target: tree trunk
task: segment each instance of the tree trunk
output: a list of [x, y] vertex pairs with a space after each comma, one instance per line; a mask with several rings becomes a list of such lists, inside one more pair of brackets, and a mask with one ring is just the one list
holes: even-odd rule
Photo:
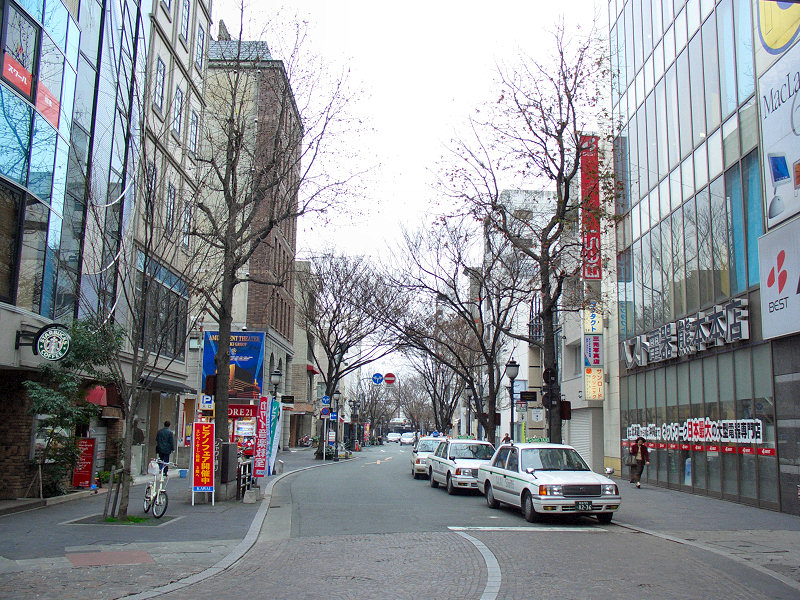
[[[122, 466], [122, 476], [120, 494], [120, 503], [118, 509], [117, 515], [120, 520], [126, 520], [129, 502], [130, 486], [132, 474], [131, 464], [132, 458], [132, 442], [133, 420], [135, 415], [129, 410], [125, 420], [125, 432], [123, 437]], [[113, 479], [109, 480], [109, 495], [113, 487]]]

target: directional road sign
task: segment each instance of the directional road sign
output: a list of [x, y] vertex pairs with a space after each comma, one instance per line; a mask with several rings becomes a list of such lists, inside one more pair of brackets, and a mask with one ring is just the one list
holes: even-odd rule
[[383, 375], [379, 373], [375, 373], [372, 377], [373, 384], [378, 385], [382, 383], [384, 379]]
[[383, 378], [385, 384], [390, 386], [394, 384], [396, 380], [395, 374], [391, 373], [386, 373]]
[[330, 420], [334, 421], [337, 420], [338, 416], [338, 413], [334, 411], [331, 411], [330, 414]]
[[325, 395], [321, 397], [321, 403], [324, 405], [330, 405], [331, 401], [329, 396]]

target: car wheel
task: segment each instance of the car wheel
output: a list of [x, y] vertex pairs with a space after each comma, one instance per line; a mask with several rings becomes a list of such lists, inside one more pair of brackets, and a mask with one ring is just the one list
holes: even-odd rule
[[527, 521], [532, 523], [541, 521], [541, 515], [537, 513], [533, 505], [532, 498], [529, 492], [526, 491], [522, 498], [522, 511], [523, 515]]
[[413, 465], [411, 467], [411, 474], [412, 478], [416, 479], [418, 478], [418, 474], [417, 474], [415, 469]]
[[603, 524], [607, 524], [611, 523], [613, 517], [613, 513], [609, 512], [604, 512], [606, 513], [601, 513], [597, 514], [597, 518], [600, 523]]
[[439, 484], [438, 483], [435, 479], [432, 470], [433, 469], [429, 470], [429, 479], [430, 487], [435, 488], [437, 488]]
[[456, 493], [456, 489], [452, 481], [452, 479], [449, 473], [448, 474], [446, 482], [446, 490], [449, 495], [453, 495]]
[[492, 486], [487, 482], [485, 490], [485, 495], [487, 504], [490, 508], [495, 509], [499, 507], [500, 503], [495, 498], [493, 494]]

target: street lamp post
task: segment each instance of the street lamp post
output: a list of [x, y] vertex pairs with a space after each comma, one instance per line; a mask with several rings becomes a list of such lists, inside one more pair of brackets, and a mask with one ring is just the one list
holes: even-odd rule
[[519, 372], [519, 365], [512, 357], [506, 365], [506, 373], [510, 381], [510, 388], [509, 386], [511, 405], [511, 427], [510, 436], [513, 444], [514, 438], [514, 382]]
[[334, 453], [333, 461], [339, 461], [338, 449], [338, 445], [339, 437], [338, 438], [339, 428], [338, 423], [339, 419], [338, 415], [339, 411], [339, 402], [341, 398], [341, 395], [338, 389], [333, 393], [333, 398], [335, 405], [336, 420], [334, 424], [335, 428]]
[[472, 392], [468, 390], [466, 394], [467, 406], [467, 425], [466, 434], [471, 437], [471, 410]]

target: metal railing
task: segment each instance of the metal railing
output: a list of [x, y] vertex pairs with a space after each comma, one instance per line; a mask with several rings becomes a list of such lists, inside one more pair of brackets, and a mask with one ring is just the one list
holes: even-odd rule
[[247, 490], [251, 489], [253, 482], [253, 459], [251, 458], [239, 462], [237, 468], [237, 501], [243, 498]]

